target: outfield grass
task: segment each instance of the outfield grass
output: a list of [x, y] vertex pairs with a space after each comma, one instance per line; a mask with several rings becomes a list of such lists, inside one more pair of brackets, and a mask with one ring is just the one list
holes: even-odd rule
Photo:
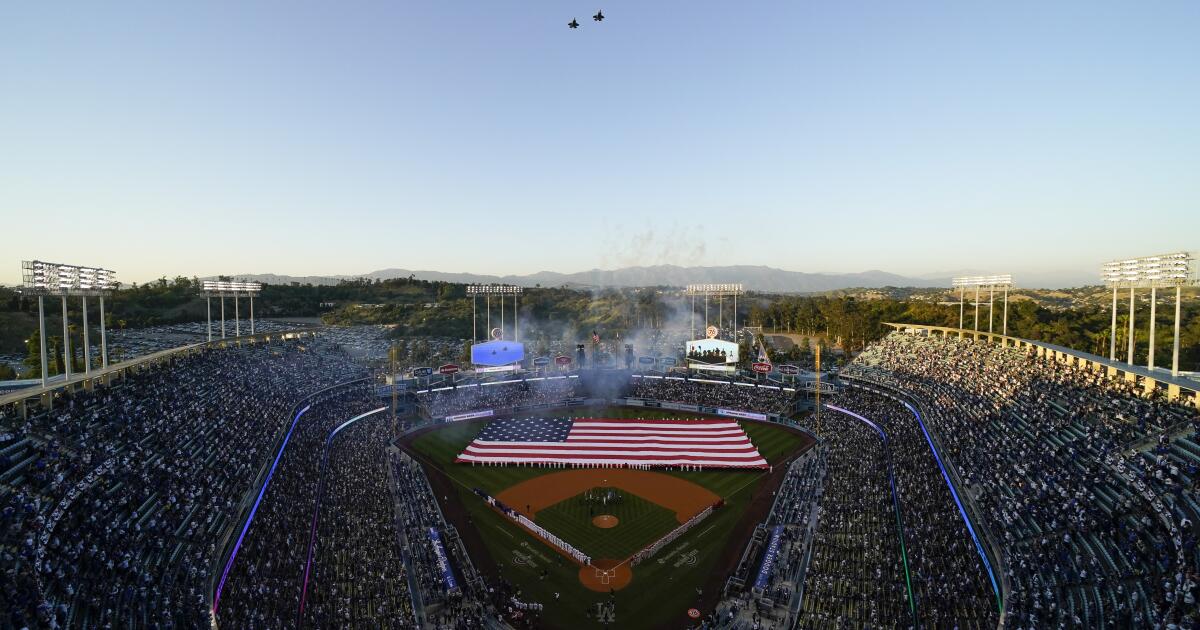
[[[623, 560], [668, 533], [679, 525], [675, 512], [628, 492], [623, 492], [623, 498], [621, 502], [603, 506], [583, 502], [580, 494], [537, 512], [535, 522], [595, 559], [608, 559]], [[593, 525], [592, 517], [601, 514], [608, 514], [618, 518], [617, 526], [605, 529]]]
[[[455, 424], [424, 434], [415, 440], [412, 447], [451, 477], [459, 488], [458, 498], [473, 521], [504, 578], [522, 587], [522, 599], [544, 603], [543, 621], [546, 627], [585, 630], [604, 626], [585, 617], [585, 611], [596, 603], [609, 600], [609, 595], [587, 590], [578, 580], [579, 567], [553, 551], [489, 507], [470, 491], [476, 486], [494, 495], [519, 482], [556, 471], [536, 468], [470, 466], [452, 462], [485, 424]], [[724, 498], [726, 505], [648, 561], [634, 568], [632, 584], [615, 594], [617, 621], [615, 627], [631, 629], [677, 627], [687, 623], [686, 611], [698, 601], [696, 591], [716, 569], [719, 554], [730, 544], [743, 548], [745, 540], [730, 541], [730, 536], [749, 504], [752, 493], [766, 479], [765, 471], [666, 472], [697, 483]], [[775, 425], [747, 422], [741, 424], [765, 458], [773, 464], [793, 453], [804, 441], [803, 437]], [[555, 415], [579, 417], [695, 417], [689, 414], [659, 410], [605, 407], [562, 410]], [[540, 579], [544, 569], [548, 577]]]

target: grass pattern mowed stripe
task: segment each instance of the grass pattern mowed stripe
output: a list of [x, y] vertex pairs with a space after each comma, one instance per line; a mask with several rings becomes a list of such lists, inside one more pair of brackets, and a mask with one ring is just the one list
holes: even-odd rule
[[[630, 493], [624, 492], [622, 501], [606, 506], [582, 502], [578, 495], [536, 513], [535, 522], [592, 557], [622, 560], [643, 548], [678, 526], [678, 521], [674, 512]], [[616, 527], [609, 529], [597, 528], [592, 522], [593, 515], [608, 514], [618, 517], [619, 522]]]

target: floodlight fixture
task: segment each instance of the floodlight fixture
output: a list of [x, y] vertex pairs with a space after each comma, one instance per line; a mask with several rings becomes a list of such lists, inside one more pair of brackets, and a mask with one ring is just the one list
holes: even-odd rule
[[214, 294], [256, 294], [261, 292], [262, 283], [254, 282], [232, 281], [211, 281], [207, 280], [203, 281], [202, 288], [204, 292]]
[[975, 319], [974, 330], [978, 333], [979, 325], [980, 289], [987, 288], [989, 293], [988, 331], [990, 335], [993, 331], [994, 293], [997, 288], [1003, 290], [1003, 321], [1002, 334], [1007, 337], [1007, 297], [1009, 289], [1013, 287], [1013, 279], [1011, 274], [995, 274], [991, 275], [961, 276], [952, 278], [952, 287], [960, 290], [960, 315], [959, 330], [963, 329], [965, 302], [965, 289], [972, 286], [975, 290]]
[[29, 295], [37, 295], [38, 301], [40, 344], [41, 376], [42, 387], [46, 387], [48, 379], [48, 361], [46, 341], [44, 297], [49, 296], [59, 296], [62, 300], [64, 377], [66, 381], [70, 381], [74, 356], [71, 350], [67, 302], [67, 297], [80, 297], [82, 302], [84, 366], [84, 375], [91, 374], [90, 331], [88, 323], [88, 297], [99, 297], [102, 368], [108, 366], [104, 298], [117, 288], [117, 284], [114, 271], [98, 267], [74, 265], [33, 260], [22, 262], [22, 292]]
[[482, 295], [486, 296], [491, 295], [517, 295], [523, 293], [523, 287], [515, 285], [499, 284], [470, 284], [466, 286], [466, 295]]
[[954, 288], [965, 287], [996, 287], [1013, 286], [1012, 274], [996, 275], [962, 276], [953, 278], [952, 285]]
[[701, 284], [690, 284], [685, 287], [685, 295], [739, 295], [744, 294], [744, 288], [742, 283], [703, 283]]
[[262, 284], [257, 282], [243, 281], [213, 280], [204, 280], [202, 284], [202, 291], [206, 299], [207, 325], [207, 341], [212, 342], [211, 298], [215, 296], [220, 299], [221, 324], [221, 339], [226, 338], [224, 311], [225, 298], [230, 297], [234, 298], [235, 316], [235, 336], [240, 336], [239, 297], [248, 297], [250, 301], [250, 335], [255, 334], [254, 315], [254, 297], [261, 293]]
[[1200, 285], [1200, 272], [1196, 263], [1196, 256], [1190, 252], [1176, 252], [1174, 253], [1109, 261], [1102, 266], [1101, 275], [1106, 285], [1111, 287], [1150, 288], [1193, 286]]
[[1117, 289], [1129, 288], [1129, 320], [1127, 362], [1133, 365], [1135, 346], [1135, 289], [1149, 288], [1151, 292], [1150, 302], [1151, 306], [1148, 361], [1147, 367], [1153, 371], [1155, 359], [1157, 288], [1175, 288], [1175, 311], [1172, 376], [1178, 376], [1181, 306], [1181, 292], [1183, 287], [1200, 286], [1200, 269], [1196, 263], [1197, 255], [1193, 252], [1179, 251], [1171, 253], [1114, 260], [1104, 263], [1101, 268], [1101, 276], [1105, 284], [1113, 289], [1110, 346], [1110, 360], [1116, 361]]
[[72, 265], [35, 260], [22, 262], [23, 292], [35, 295], [96, 296], [113, 291], [117, 287], [115, 273], [111, 270], [95, 267]]

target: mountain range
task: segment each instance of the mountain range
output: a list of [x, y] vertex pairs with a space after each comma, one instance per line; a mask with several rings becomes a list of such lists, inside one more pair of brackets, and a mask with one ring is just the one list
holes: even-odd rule
[[525, 275], [495, 275], [389, 268], [358, 275], [314, 276], [293, 276], [273, 274], [241, 274], [235, 278], [273, 284], [297, 282], [304, 284], [335, 284], [343, 280], [361, 278], [382, 280], [411, 277], [422, 280], [477, 284], [500, 283], [531, 287], [535, 286], [585, 288], [657, 286], [682, 286], [700, 283], [742, 283], [747, 290], [783, 293], [808, 293], [858, 287], [904, 286], [909, 287], [948, 287], [949, 278], [926, 278], [908, 277], [877, 270], [854, 273], [811, 273], [790, 271], [764, 266], [685, 267], [672, 265], [630, 267], [610, 270], [597, 269], [572, 273], [544, 271]]
[[[900, 275], [878, 270], [850, 273], [815, 273], [791, 271], [765, 266], [742, 265], [703, 267], [687, 267], [672, 265], [628, 267], [608, 270], [598, 269], [569, 273], [544, 271], [523, 275], [499, 275], [390, 268], [359, 275], [293, 276], [273, 274], [240, 274], [234, 278], [273, 284], [285, 284], [296, 282], [303, 284], [328, 285], [351, 279], [389, 279], [413, 277], [420, 280], [478, 284], [499, 283], [530, 287], [536, 286], [580, 288], [662, 286], [682, 287], [688, 284], [711, 283], [742, 283], [746, 290], [777, 293], [811, 293], [853, 288], [903, 287], [926, 288], [949, 287], [952, 276], [984, 274], [988, 272], [976, 270], [959, 270], [916, 277]], [[1049, 273], [1017, 275], [1016, 285], [1031, 288], [1053, 288], [1095, 284], [1084, 275], [1071, 272], [1047, 272]]]

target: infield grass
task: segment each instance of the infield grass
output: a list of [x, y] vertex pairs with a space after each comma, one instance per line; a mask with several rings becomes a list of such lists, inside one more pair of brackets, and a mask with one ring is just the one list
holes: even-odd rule
[[[494, 496], [508, 487], [537, 476], [557, 472], [552, 469], [474, 466], [453, 463], [455, 458], [482, 429], [485, 423], [452, 424], [420, 436], [413, 443], [413, 449], [448, 475], [459, 488], [458, 496], [505, 579], [521, 587], [523, 600], [543, 603], [543, 627], [586, 630], [605, 628], [586, 614], [597, 603], [610, 601], [610, 595], [589, 590], [578, 581], [579, 567], [497, 513], [470, 491], [476, 486]], [[726, 505], [644, 563], [634, 568], [632, 583], [614, 594], [618, 621], [611, 627], [627, 629], [684, 627], [688, 621], [686, 613], [698, 600], [697, 591], [715, 569], [721, 552], [732, 544], [740, 554], [747, 540], [730, 540], [733, 531], [749, 504], [753, 492], [766, 478], [765, 471], [665, 472], [699, 484], [724, 498]], [[804, 437], [778, 426], [743, 421], [742, 426], [768, 462], [777, 463], [807, 443]], [[541, 412], [545, 416], [637, 418], [697, 417], [686, 413], [615, 407], [595, 407]]]
[[[581, 501], [582, 495], [577, 495], [537, 512], [535, 522], [595, 559], [607, 558], [621, 560], [640, 550], [677, 527], [679, 523], [674, 512], [629, 492], [623, 492], [623, 500], [603, 507]], [[619, 523], [610, 529], [600, 528], [591, 523], [594, 515], [607, 514], [617, 517]]]

